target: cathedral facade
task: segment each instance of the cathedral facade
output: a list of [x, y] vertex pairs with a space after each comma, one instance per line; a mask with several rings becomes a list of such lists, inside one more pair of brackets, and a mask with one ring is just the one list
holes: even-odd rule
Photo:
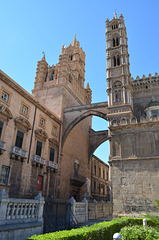
[[159, 77], [156, 72], [154, 77], [150, 74], [146, 77], [144, 74], [142, 78], [138, 77], [134, 80], [131, 76], [129, 68], [129, 59], [127, 39], [126, 29], [122, 15], [122, 13], [118, 19], [116, 13], [112, 21], [106, 20], [107, 66], [107, 82], [108, 104], [108, 114], [107, 114], [109, 125], [110, 149], [109, 161], [111, 168], [111, 173], [113, 205], [113, 212], [115, 216], [124, 215], [138, 214], [142, 212], [155, 211], [156, 209], [154, 202], [155, 199], [159, 199], [159, 154], [158, 150], [159, 138], [159, 81]]
[[[92, 92], [88, 84], [84, 88], [85, 76], [85, 54], [75, 36], [69, 47], [63, 46], [59, 61], [56, 65], [49, 66], [44, 55], [38, 63], [32, 96], [0, 70], [0, 174], [0, 190], [4, 188], [10, 197], [23, 198], [33, 198], [39, 191], [44, 196], [46, 201], [67, 200], [73, 196], [76, 201], [81, 201], [83, 197], [101, 199], [113, 201], [113, 216], [139, 214], [144, 211], [156, 211], [154, 200], [159, 198], [159, 80], [158, 74], [134, 78], [131, 78], [126, 29], [122, 13], [118, 19], [116, 13], [112, 21], [106, 20], [107, 86], [108, 102], [90, 104]], [[109, 140], [110, 150], [109, 161], [110, 167], [104, 164], [93, 154], [97, 147], [106, 140]], [[97, 132], [91, 129], [92, 125], [92, 116], [98, 116], [108, 121], [110, 129]], [[98, 174], [94, 167], [98, 165]]]

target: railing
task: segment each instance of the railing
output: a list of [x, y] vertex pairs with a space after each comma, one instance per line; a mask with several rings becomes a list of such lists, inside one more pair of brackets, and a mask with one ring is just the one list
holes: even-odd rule
[[21, 199], [9, 198], [7, 193], [6, 193], [4, 189], [0, 192], [0, 225], [11, 224], [32, 222], [36, 222], [40, 221], [43, 222], [43, 209], [45, 201], [44, 200], [40, 193], [33, 199]]
[[32, 162], [38, 163], [44, 165], [45, 165], [45, 159], [40, 157], [41, 156], [35, 155], [33, 155]]
[[15, 154], [17, 156], [24, 157], [22, 158], [27, 158], [27, 154], [28, 156], [27, 151], [24, 150], [18, 147], [14, 146], [12, 146], [11, 149], [11, 154]]
[[0, 140], [0, 150], [6, 150], [6, 142], [4, 142]]
[[51, 161], [47, 161], [47, 167], [54, 168], [54, 169], [58, 169], [58, 164]]

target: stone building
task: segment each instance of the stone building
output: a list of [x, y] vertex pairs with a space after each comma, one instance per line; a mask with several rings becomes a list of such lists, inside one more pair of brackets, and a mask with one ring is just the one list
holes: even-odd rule
[[[91, 153], [89, 153], [91, 121], [91, 113], [85, 118], [77, 124], [65, 135], [66, 125], [71, 121], [73, 113], [77, 116], [73, 108], [86, 106], [90, 108], [91, 104], [91, 96], [92, 92], [88, 83], [84, 89], [85, 73], [85, 55], [75, 35], [73, 41], [68, 47], [62, 46], [62, 53], [59, 57], [59, 62], [55, 65], [49, 66], [43, 54], [42, 60], [38, 62], [34, 88], [31, 95], [4, 73], [0, 70], [0, 155], [0, 190], [4, 188], [10, 197], [33, 198], [39, 192], [44, 196], [46, 201], [59, 200], [67, 200], [73, 196], [77, 201], [81, 201], [86, 191], [86, 179], [91, 179], [91, 157], [94, 151], [104, 140], [105, 136], [96, 145], [91, 139]], [[93, 133], [96, 137], [96, 132], [92, 130]], [[100, 140], [100, 135], [96, 138]]]
[[91, 197], [97, 201], [102, 201], [100, 200], [106, 201], [110, 201], [110, 190], [109, 173], [109, 166], [96, 156], [94, 154], [92, 157], [92, 164], [91, 187]]
[[126, 214], [137, 214], [146, 211], [155, 211], [156, 209], [154, 202], [155, 199], [159, 199], [159, 153], [158, 149], [159, 139], [159, 77], [157, 73], [153, 77], [150, 73], [146, 78], [145, 74], [141, 79], [138, 77], [134, 80], [131, 76], [129, 68], [129, 59], [127, 39], [126, 29], [122, 15], [122, 13], [118, 19], [116, 13], [112, 21], [106, 20], [107, 66], [107, 82], [108, 104], [108, 113], [110, 145], [110, 155], [109, 160], [111, 171], [113, 206], [113, 212], [115, 216]]

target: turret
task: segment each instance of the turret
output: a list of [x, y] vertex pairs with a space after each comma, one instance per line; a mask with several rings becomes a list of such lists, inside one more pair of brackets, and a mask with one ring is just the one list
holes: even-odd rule
[[[118, 107], [117, 111], [119, 112], [126, 111], [122, 109], [126, 104], [130, 113], [131, 111], [132, 102], [131, 89], [130, 73], [129, 66], [129, 58], [127, 40], [127, 36], [126, 29], [123, 18], [123, 17], [122, 13], [118, 19], [116, 12], [112, 21], [106, 20], [106, 39], [107, 47], [106, 51], [107, 55], [107, 85], [108, 101], [108, 105], [110, 112], [113, 112], [112, 108]], [[113, 116], [109, 116], [113, 118], [115, 117]]]
[[43, 56], [40, 62], [39, 60], [37, 66], [35, 81], [34, 84], [34, 89], [37, 90], [41, 90], [43, 86], [43, 83], [46, 82], [47, 78], [48, 69], [48, 65], [45, 59], [45, 54], [43, 54]]

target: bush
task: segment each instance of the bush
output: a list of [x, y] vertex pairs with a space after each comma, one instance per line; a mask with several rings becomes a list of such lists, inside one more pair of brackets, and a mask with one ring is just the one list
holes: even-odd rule
[[[37, 236], [35, 235], [30, 238], [25, 239], [28, 240], [91, 240], [109, 240], [113, 238], [114, 233], [119, 232], [120, 232], [121, 228], [132, 225], [142, 225], [143, 223], [143, 219], [139, 218], [129, 218], [123, 217], [125, 218], [116, 219], [109, 222], [103, 222], [96, 224], [93, 225], [89, 227], [86, 226], [86, 227], [75, 229], [68, 231], [67, 230], [39, 235]], [[154, 224], [150, 219], [147, 224], [149, 225], [153, 224], [153, 226], [155, 226], [155, 222]]]
[[131, 239], [140, 240], [151, 240], [159, 238], [159, 231], [158, 233], [157, 229], [149, 227], [145, 227], [145, 228], [142, 226], [134, 225], [136, 226], [132, 226], [128, 227], [128, 226], [122, 228], [120, 232], [120, 233], [122, 236], [122, 240], [133, 240]]

